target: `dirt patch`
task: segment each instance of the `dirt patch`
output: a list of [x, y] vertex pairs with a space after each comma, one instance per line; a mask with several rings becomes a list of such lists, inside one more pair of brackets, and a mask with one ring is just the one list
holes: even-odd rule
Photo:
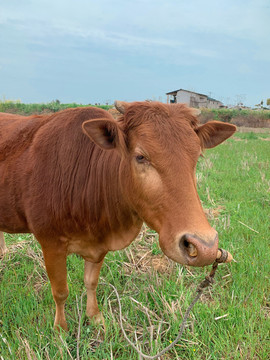
[[173, 269], [174, 265], [172, 261], [164, 255], [153, 255], [151, 261], [151, 265], [155, 271], [159, 272], [160, 273], [171, 273]]
[[163, 254], [159, 254], [153, 255], [152, 250], [150, 250], [147, 244], [140, 245], [139, 240], [135, 240], [136, 248], [126, 249], [126, 253], [130, 261], [124, 263], [125, 274], [130, 274], [135, 271], [145, 273], [150, 273], [154, 272], [171, 274], [175, 267], [175, 263]]

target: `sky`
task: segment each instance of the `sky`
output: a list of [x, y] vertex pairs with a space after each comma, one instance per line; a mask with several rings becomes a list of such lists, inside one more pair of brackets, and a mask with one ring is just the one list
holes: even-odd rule
[[253, 106], [270, 97], [270, 0], [228, 0], [224, 1], [212, 0], [113, 0], [0, 0], [0, 100], [20, 100], [27, 103], [49, 102], [57, 99], [64, 103], [76, 102], [81, 104], [112, 103], [116, 100], [137, 101], [152, 99], [166, 102], [167, 98], [166, 93], [181, 88], [205, 94], [222, 101], [225, 104], [235, 104], [241, 100], [245, 105]]

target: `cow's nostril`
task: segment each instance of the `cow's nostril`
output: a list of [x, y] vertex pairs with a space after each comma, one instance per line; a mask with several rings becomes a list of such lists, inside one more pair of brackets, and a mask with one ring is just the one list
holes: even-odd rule
[[189, 256], [194, 257], [196, 257], [198, 254], [197, 248], [189, 241], [189, 236], [185, 234], [186, 235], [183, 235], [180, 241], [180, 246], [182, 246], [185, 250]]
[[[184, 238], [183, 243], [184, 247], [187, 248], [188, 248], [189, 244], [189, 243], [186, 238]], [[184, 235], [184, 237], [185, 237], [185, 236]]]

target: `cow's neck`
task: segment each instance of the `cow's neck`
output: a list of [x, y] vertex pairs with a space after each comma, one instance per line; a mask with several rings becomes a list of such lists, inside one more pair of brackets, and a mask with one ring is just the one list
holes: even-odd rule
[[[101, 151], [97, 149], [93, 153], [93, 157], [96, 161], [91, 161], [91, 167], [89, 167], [87, 189], [84, 198], [86, 202], [84, 208], [88, 218], [90, 228], [94, 231], [92, 224], [99, 230], [97, 236], [103, 238], [109, 235], [115, 237], [115, 242], [118, 237], [119, 245], [115, 245], [114, 248], [122, 248], [126, 246], [121, 245], [121, 237], [126, 238], [128, 242], [131, 242], [140, 229], [142, 222], [139, 218], [134, 210], [132, 209], [124, 195], [122, 190], [125, 185], [125, 181], [127, 181], [128, 173], [125, 169], [125, 165], [121, 164], [121, 158], [117, 151]], [[110, 243], [114, 242], [111, 238]]]

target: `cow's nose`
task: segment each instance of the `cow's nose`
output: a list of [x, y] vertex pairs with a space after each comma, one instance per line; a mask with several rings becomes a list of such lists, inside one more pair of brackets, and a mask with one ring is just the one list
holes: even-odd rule
[[209, 239], [205, 240], [195, 235], [189, 234], [185, 234], [181, 237], [179, 245], [187, 261], [187, 264], [193, 266], [203, 266], [208, 265], [213, 263], [217, 256], [218, 246], [218, 236], [216, 232], [214, 232]]

